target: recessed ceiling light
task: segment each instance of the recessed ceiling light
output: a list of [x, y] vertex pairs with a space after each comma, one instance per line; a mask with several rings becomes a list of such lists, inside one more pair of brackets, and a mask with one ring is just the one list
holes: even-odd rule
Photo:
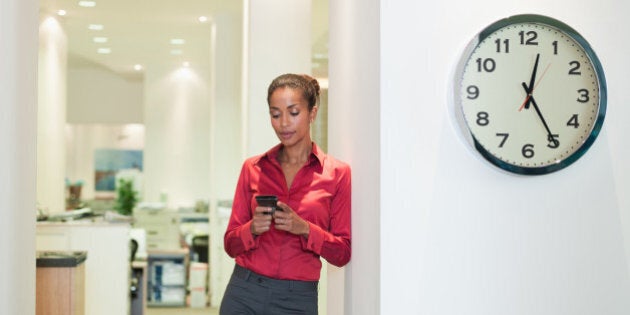
[[58, 10], [57, 13], [59, 16], [64, 16], [68, 13], [64, 10]]
[[99, 31], [104, 29], [104, 26], [101, 24], [89, 24], [88, 27], [88, 29], [93, 30], [97, 30]]
[[170, 40], [170, 43], [174, 45], [182, 45], [186, 42], [185, 41], [184, 39], [175, 38]]
[[106, 43], [108, 40], [108, 38], [106, 37], [93, 37], [93, 42], [98, 43]]
[[111, 53], [111, 49], [109, 48], [98, 48], [97, 51], [97, 53], [102, 54], [109, 54]]
[[96, 2], [94, 1], [79, 1], [78, 4], [79, 6], [84, 7], [94, 7], [96, 6]]
[[137, 71], [139, 71], [143, 69], [143, 66], [139, 64], [135, 64], [137, 65], [134, 65], [134, 69]]
[[173, 55], [181, 55], [183, 54], [183, 50], [179, 49], [174, 49], [169, 52]]
[[199, 22], [204, 23], [208, 21], [208, 18], [205, 16], [201, 16], [198, 18]]

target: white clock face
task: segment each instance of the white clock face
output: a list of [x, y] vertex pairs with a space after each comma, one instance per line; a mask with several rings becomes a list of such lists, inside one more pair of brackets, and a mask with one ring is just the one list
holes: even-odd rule
[[605, 110], [605, 83], [599, 62], [587, 43], [580, 36], [567, 26], [549, 18], [542, 18], [543, 23], [537, 20], [538, 16], [518, 16], [522, 19], [507, 19], [494, 24], [481, 34], [477, 44], [467, 58], [461, 77], [459, 88], [459, 100], [467, 126], [475, 141], [476, 148], [487, 159], [506, 170], [524, 174], [542, 174], [558, 170], [570, 164], [582, 155], [595, 139], [603, 121]]

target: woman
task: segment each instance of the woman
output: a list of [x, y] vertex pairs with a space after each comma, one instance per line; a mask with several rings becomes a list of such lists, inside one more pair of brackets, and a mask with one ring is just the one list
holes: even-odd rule
[[[310, 134], [310, 125], [316, 117], [318, 109], [319, 85], [316, 80], [306, 75], [284, 74], [273, 80], [268, 89], [267, 99], [272, 126], [281, 143], [263, 154], [249, 158], [244, 162], [236, 189], [231, 216], [224, 238], [225, 251], [237, 262], [222, 302], [219, 314], [317, 314], [317, 289], [321, 266], [320, 255], [333, 265], [342, 266], [349, 262], [351, 254], [350, 210], [351, 206], [351, 179], [349, 166], [324, 153], [312, 140]], [[255, 197], [260, 195], [274, 195], [278, 196], [277, 211], [256, 204]]]

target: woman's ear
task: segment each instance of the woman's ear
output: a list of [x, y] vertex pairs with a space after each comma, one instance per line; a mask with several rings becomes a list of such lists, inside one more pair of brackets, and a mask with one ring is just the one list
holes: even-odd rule
[[309, 114], [310, 118], [310, 123], [313, 123], [317, 115], [318, 109], [318, 105], [314, 105]]

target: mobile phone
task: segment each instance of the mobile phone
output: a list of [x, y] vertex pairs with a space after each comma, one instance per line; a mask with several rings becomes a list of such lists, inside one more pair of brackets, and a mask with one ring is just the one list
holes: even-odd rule
[[277, 203], [278, 199], [277, 196], [273, 195], [260, 195], [255, 197], [257, 202], [259, 206], [267, 207], [271, 207], [272, 208], [271, 212], [267, 212], [264, 214], [270, 214], [273, 216], [274, 213], [277, 209]]

